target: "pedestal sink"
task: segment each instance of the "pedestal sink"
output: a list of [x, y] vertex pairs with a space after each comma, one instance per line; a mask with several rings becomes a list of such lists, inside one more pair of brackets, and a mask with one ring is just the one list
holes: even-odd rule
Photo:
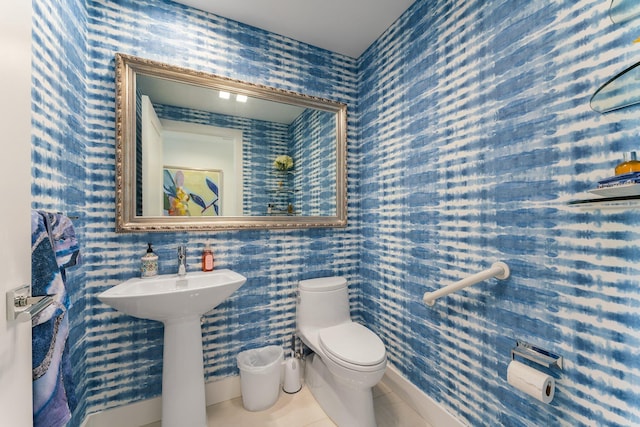
[[164, 344], [162, 390], [162, 427], [177, 427], [182, 426], [207, 427], [201, 326], [200, 319], [202, 315], [216, 307], [247, 281], [245, 277], [227, 268], [210, 272], [191, 272], [182, 277], [175, 275], [162, 275], [151, 278], [132, 278], [98, 295], [99, 300], [122, 312], [132, 316], [164, 322]]

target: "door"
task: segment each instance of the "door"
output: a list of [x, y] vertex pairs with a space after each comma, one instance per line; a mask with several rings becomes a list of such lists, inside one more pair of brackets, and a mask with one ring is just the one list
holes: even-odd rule
[[0, 50], [4, 59], [0, 68], [0, 125], [3, 132], [0, 145], [4, 160], [0, 169], [0, 178], [4, 208], [0, 209], [0, 270], [2, 274], [0, 281], [0, 425], [19, 427], [32, 426], [31, 349], [31, 323], [7, 322], [5, 296], [8, 290], [30, 282], [30, 207], [31, 197], [30, 193], [31, 117], [31, 1], [0, 2]]
[[148, 96], [142, 95], [142, 117], [141, 121], [142, 135], [142, 192], [143, 216], [163, 216], [163, 210], [163, 130], [162, 125], [158, 117]]

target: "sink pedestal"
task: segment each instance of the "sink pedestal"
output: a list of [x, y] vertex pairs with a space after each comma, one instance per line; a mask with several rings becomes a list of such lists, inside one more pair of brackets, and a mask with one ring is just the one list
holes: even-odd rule
[[162, 391], [162, 427], [206, 427], [207, 424], [201, 324], [199, 315], [163, 321], [164, 325], [164, 339]]

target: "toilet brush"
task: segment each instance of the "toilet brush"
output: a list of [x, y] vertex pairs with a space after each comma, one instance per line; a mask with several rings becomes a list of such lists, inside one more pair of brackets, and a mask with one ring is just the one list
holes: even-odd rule
[[285, 373], [284, 378], [283, 391], [289, 394], [296, 393], [301, 390], [302, 385], [301, 384], [300, 365], [298, 355], [295, 350], [295, 336], [292, 337], [291, 355], [289, 359], [285, 362]]

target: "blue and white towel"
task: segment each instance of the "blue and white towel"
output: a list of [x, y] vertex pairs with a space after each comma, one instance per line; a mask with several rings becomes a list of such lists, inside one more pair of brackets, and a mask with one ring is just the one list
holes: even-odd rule
[[32, 285], [32, 296], [53, 295], [54, 303], [32, 319], [33, 333], [32, 367], [33, 371], [33, 417], [34, 427], [56, 427], [66, 425], [77, 403], [71, 373], [67, 340], [69, 333], [68, 309], [70, 305], [65, 286], [66, 275], [65, 269], [77, 264], [79, 260], [79, 247], [71, 220], [64, 215], [32, 210], [31, 215]]

